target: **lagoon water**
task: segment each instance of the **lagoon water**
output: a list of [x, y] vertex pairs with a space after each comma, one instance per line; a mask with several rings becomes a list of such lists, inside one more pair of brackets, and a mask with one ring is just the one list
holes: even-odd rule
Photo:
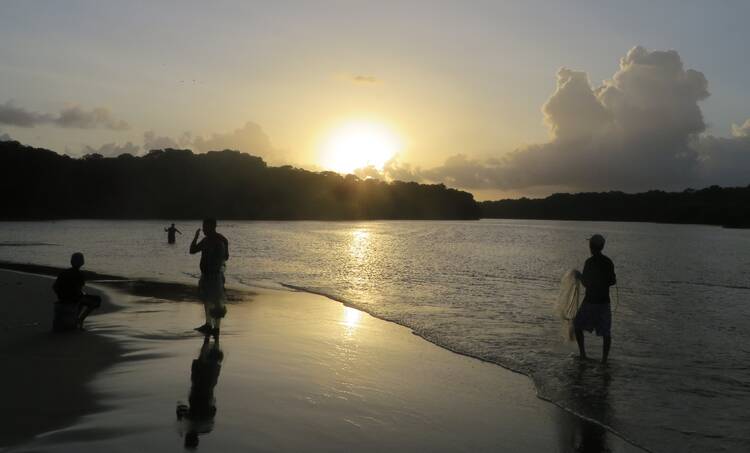
[[[750, 256], [750, 231], [703, 226], [626, 223], [487, 220], [472, 222], [221, 222], [218, 230], [229, 239], [228, 286], [294, 288], [322, 294], [411, 328], [432, 343], [525, 373], [533, 379], [541, 398], [604, 425], [652, 451], [750, 451]], [[166, 245], [165, 222], [80, 220], [52, 222], [0, 222], [0, 260], [63, 267], [74, 250], [86, 254], [88, 270], [134, 278], [196, 284], [198, 258], [185, 252], [198, 222], [177, 223], [183, 234], [174, 246]], [[583, 376], [568, 365], [576, 346], [562, 341], [560, 325], [553, 312], [560, 277], [567, 269], [581, 268], [588, 255], [586, 237], [599, 232], [609, 239], [605, 253], [614, 260], [619, 285], [612, 289], [614, 315], [612, 360], [608, 367], [591, 367]], [[587, 335], [589, 355], [599, 357], [601, 340]]]

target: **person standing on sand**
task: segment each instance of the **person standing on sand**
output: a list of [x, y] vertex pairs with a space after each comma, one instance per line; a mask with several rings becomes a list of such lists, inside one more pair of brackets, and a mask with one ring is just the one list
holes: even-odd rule
[[174, 223], [172, 223], [170, 227], [164, 229], [164, 231], [168, 233], [168, 243], [170, 244], [174, 244], [176, 239], [175, 233], [183, 234], [176, 228]]
[[613, 261], [602, 253], [605, 243], [604, 237], [596, 233], [589, 240], [589, 247], [592, 256], [586, 260], [583, 271], [576, 274], [586, 290], [582, 304], [574, 319], [575, 334], [581, 358], [586, 360], [586, 356], [583, 331], [595, 331], [596, 335], [603, 337], [603, 346], [602, 363], [606, 363], [611, 345], [611, 316], [609, 288], [616, 284], [616, 278]]
[[203, 221], [203, 230], [205, 236], [199, 243], [198, 239], [202, 229], [197, 230], [189, 248], [190, 255], [201, 252], [200, 266], [201, 274], [199, 282], [199, 295], [204, 305], [206, 320], [205, 324], [194, 329], [202, 333], [219, 337], [221, 319], [226, 315], [225, 300], [225, 292], [224, 288], [225, 280], [224, 274], [226, 261], [229, 257], [227, 239], [222, 235], [216, 232], [216, 219], [208, 218]]
[[82, 253], [76, 252], [71, 257], [71, 268], [65, 270], [60, 273], [53, 285], [53, 289], [58, 297], [58, 303], [65, 307], [69, 307], [75, 310], [75, 326], [66, 326], [62, 324], [69, 324], [61, 320], [65, 317], [64, 312], [69, 310], [56, 310], [54, 325], [55, 330], [64, 330], [74, 328], [84, 331], [83, 323], [87, 316], [95, 309], [101, 307], [101, 296], [84, 294], [85, 279], [83, 274], [80, 269], [84, 264], [84, 257]]

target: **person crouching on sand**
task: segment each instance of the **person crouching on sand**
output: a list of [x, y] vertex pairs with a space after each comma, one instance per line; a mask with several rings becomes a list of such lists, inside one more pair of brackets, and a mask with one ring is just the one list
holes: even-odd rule
[[197, 241], [202, 229], [197, 229], [189, 250], [190, 254], [201, 252], [200, 266], [201, 276], [199, 282], [199, 295], [204, 305], [206, 322], [201, 326], [194, 329], [200, 332], [215, 337], [219, 336], [221, 319], [226, 315], [225, 301], [224, 278], [225, 263], [229, 256], [227, 239], [222, 235], [216, 232], [216, 219], [208, 218], [203, 221], [203, 229], [205, 237], [201, 241]]
[[[82, 253], [76, 252], [70, 257], [71, 268], [62, 271], [58, 276], [53, 286], [53, 288], [58, 298], [58, 302], [63, 309], [56, 309], [54, 324], [54, 330], [68, 330], [77, 328], [84, 331], [83, 323], [86, 318], [92, 311], [101, 306], [101, 296], [89, 295], [84, 293], [85, 280], [84, 276], [80, 269], [84, 264], [84, 257]], [[69, 325], [64, 319], [69, 311], [75, 317], [72, 321], [73, 325]]]
[[582, 304], [574, 319], [575, 334], [581, 358], [586, 359], [583, 331], [595, 331], [597, 336], [603, 336], [603, 346], [602, 363], [606, 362], [609, 354], [611, 343], [611, 316], [609, 287], [616, 284], [616, 278], [613, 262], [602, 253], [605, 243], [605, 238], [597, 233], [589, 239], [589, 248], [592, 256], [586, 260], [583, 272], [577, 274], [586, 291]]

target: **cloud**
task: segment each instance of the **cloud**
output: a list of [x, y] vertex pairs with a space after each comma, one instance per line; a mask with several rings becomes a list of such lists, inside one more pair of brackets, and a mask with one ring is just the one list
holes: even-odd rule
[[371, 75], [355, 74], [350, 77], [351, 81], [358, 84], [375, 84], [381, 81], [376, 77]]
[[106, 157], [111, 157], [118, 156], [122, 154], [127, 154], [136, 155], [141, 151], [141, 147], [130, 142], [128, 142], [122, 145], [118, 145], [114, 143], [108, 143], [96, 148], [89, 146], [85, 146], [82, 151], [82, 154], [100, 154]]
[[11, 101], [7, 101], [3, 104], [0, 104], [0, 124], [11, 126], [24, 127], [33, 127], [38, 124], [53, 121], [52, 116], [32, 112], [17, 106]]
[[5, 133], [0, 133], [0, 142], [3, 141], [13, 141], [13, 140], [9, 134]]
[[226, 133], [212, 133], [208, 137], [194, 136], [189, 132], [185, 132], [178, 138], [157, 135], [154, 131], [144, 132], [144, 150], [173, 148], [178, 149], [191, 149], [197, 152], [203, 152], [228, 149], [241, 151], [266, 158], [270, 156], [278, 157], [280, 150], [274, 148], [268, 136], [258, 124], [251, 122], [247, 122], [242, 127]]
[[175, 149], [192, 148], [192, 138], [190, 133], [188, 132], [183, 133], [177, 140], [167, 136], [157, 136], [154, 131], [149, 130], [144, 133], [143, 138], [143, 148], [148, 151], [156, 149], [165, 149], [170, 148]]
[[750, 184], [750, 121], [733, 128], [735, 138], [719, 138], [702, 135], [706, 128], [699, 102], [709, 97], [708, 82], [701, 72], [685, 68], [677, 51], [649, 51], [641, 47], [634, 47], [620, 61], [620, 67], [609, 80], [593, 88], [586, 73], [563, 68], [558, 71], [555, 91], [541, 109], [552, 138], [548, 142], [524, 147], [492, 159], [474, 159], [463, 154], [455, 154], [438, 167], [423, 170], [398, 164], [386, 165], [383, 172], [386, 178], [439, 182], [469, 189], [527, 190], [551, 186], [573, 190], [616, 190], [677, 189], [708, 184]]
[[109, 110], [105, 108], [94, 108], [93, 110], [87, 111], [78, 106], [74, 106], [63, 109], [60, 113], [58, 117], [54, 119], [54, 123], [59, 126], [65, 128], [78, 128], [82, 129], [103, 128], [113, 130], [126, 130], [130, 128], [129, 124], [125, 121], [114, 118]]
[[700, 174], [698, 180], [700, 186], [711, 185], [738, 186], [747, 186], [750, 182], [750, 136], [745, 135], [731, 138], [710, 136], [702, 137], [692, 145], [696, 150], [700, 164], [699, 168]]
[[732, 124], [732, 135], [736, 137], [750, 137], [750, 119], [747, 119], [742, 125]]
[[247, 122], [243, 127], [227, 133], [213, 133], [209, 138], [195, 137], [192, 142], [192, 147], [197, 151], [203, 151], [231, 149], [237, 150], [260, 156], [266, 156], [273, 153], [274, 149], [269, 138], [260, 126], [252, 122]]
[[130, 128], [127, 122], [115, 118], [107, 108], [96, 108], [87, 111], [79, 106], [72, 106], [64, 108], [56, 115], [33, 112], [17, 106], [11, 100], [0, 105], [0, 124], [19, 127], [29, 128], [45, 124], [50, 124], [65, 128], [79, 128], [84, 129], [101, 128], [113, 130], [126, 130]]

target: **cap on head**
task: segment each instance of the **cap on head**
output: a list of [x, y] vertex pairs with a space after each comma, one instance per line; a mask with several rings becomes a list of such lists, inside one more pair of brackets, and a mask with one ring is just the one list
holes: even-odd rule
[[81, 252], [77, 252], [72, 254], [70, 261], [71, 262], [71, 266], [75, 268], [79, 268], [83, 266], [84, 262], [84, 256]]
[[592, 249], [601, 251], [604, 247], [605, 243], [605, 239], [602, 235], [598, 234], [595, 234], [589, 238], [589, 242], [590, 246]]

